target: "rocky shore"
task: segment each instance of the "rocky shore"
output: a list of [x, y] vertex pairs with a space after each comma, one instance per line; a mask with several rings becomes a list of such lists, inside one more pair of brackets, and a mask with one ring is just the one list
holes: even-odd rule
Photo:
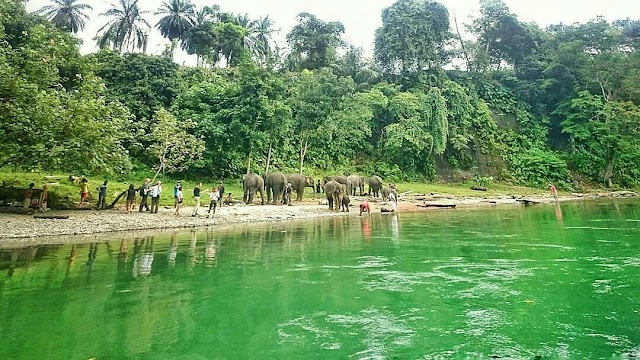
[[[226, 206], [218, 210], [215, 216], [211, 218], [206, 217], [206, 209], [201, 209], [199, 216], [192, 217], [193, 207], [184, 207], [181, 211], [181, 216], [176, 216], [173, 208], [162, 208], [157, 215], [148, 212], [128, 214], [122, 210], [95, 211], [91, 210], [61, 211], [49, 211], [44, 214], [48, 216], [69, 217], [65, 219], [48, 219], [36, 218], [32, 215], [0, 214], [0, 241], [9, 241], [20, 239], [30, 239], [35, 240], [61, 236], [154, 230], [182, 229], [213, 226], [220, 226], [250, 223], [286, 221], [333, 216], [358, 216], [358, 205], [364, 198], [352, 197], [351, 212], [347, 213], [331, 211], [316, 200], [308, 200], [303, 203], [292, 206], [284, 206], [268, 205], [264, 206], [239, 204], [234, 206]], [[476, 207], [516, 204], [553, 203], [554, 199], [549, 196], [526, 197], [504, 196], [488, 198], [484, 197], [460, 197], [432, 194], [401, 194], [398, 206], [399, 212], [416, 211], [433, 211], [445, 208]], [[632, 192], [595, 194], [577, 194], [561, 197], [559, 201], [571, 201], [604, 198], [620, 198], [637, 196]], [[374, 199], [371, 203], [373, 213], [379, 213], [389, 207], [385, 203]]]

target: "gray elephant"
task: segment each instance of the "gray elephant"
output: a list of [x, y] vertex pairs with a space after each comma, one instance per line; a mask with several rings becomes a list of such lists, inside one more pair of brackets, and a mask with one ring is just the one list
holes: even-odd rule
[[342, 204], [342, 211], [345, 212], [349, 212], [350, 199], [348, 194], [345, 194], [342, 201], [341, 206]]
[[390, 193], [394, 193], [396, 196], [396, 200], [398, 196], [397, 190], [394, 188], [386, 186], [385, 185], [381, 191], [382, 200], [387, 201], [389, 200], [389, 195]]
[[243, 176], [243, 201], [248, 204], [254, 203], [253, 202], [256, 192], [260, 192], [262, 206], [264, 203], [264, 179], [260, 175], [254, 174], [247, 174]]
[[310, 187], [314, 190], [314, 184], [315, 182], [313, 178], [308, 176], [297, 174], [287, 174], [286, 177], [286, 181], [292, 184], [292, 188], [297, 194], [297, 202], [301, 202], [303, 199], [305, 187]]
[[331, 180], [324, 184], [324, 191], [330, 210], [334, 210], [338, 211], [341, 207], [343, 199], [346, 194], [346, 186], [337, 182], [333, 180]]
[[384, 185], [382, 179], [378, 176], [375, 175], [370, 178], [368, 182], [369, 186], [369, 191], [370, 195], [377, 197], [379, 197], [379, 193], [383, 186]]
[[287, 180], [284, 174], [278, 172], [267, 174], [265, 180], [265, 187], [267, 194], [267, 203], [280, 204], [281, 200]]
[[357, 175], [352, 175], [347, 178], [349, 184], [349, 188], [348, 189], [349, 195], [356, 196], [356, 192], [359, 188], [359, 195], [363, 197], [364, 191], [365, 181], [364, 177]]

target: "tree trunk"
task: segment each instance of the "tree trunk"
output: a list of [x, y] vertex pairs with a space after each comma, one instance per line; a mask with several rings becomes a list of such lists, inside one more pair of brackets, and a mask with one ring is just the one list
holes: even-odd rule
[[301, 140], [300, 147], [300, 165], [299, 172], [302, 176], [303, 172], [304, 158], [305, 158], [308, 146], [308, 141], [304, 140]]
[[467, 66], [467, 71], [471, 71], [471, 62], [462, 37], [460, 32], [459, 29], [456, 15], [454, 13], [454, 21], [456, 30], [458, 37], [458, 39], [461, 45], [462, 50], [466, 60]]
[[269, 174], [270, 163], [272, 155], [272, 148], [273, 142], [274, 141], [270, 140], [268, 154], [266, 166], [265, 174]]
[[604, 182], [607, 187], [611, 188], [613, 185], [612, 180], [614, 165], [614, 160], [615, 160], [613, 156], [612, 156], [608, 159], [604, 174]]
[[250, 174], [251, 170], [252, 151], [251, 149], [248, 157], [247, 169], [246, 174]]

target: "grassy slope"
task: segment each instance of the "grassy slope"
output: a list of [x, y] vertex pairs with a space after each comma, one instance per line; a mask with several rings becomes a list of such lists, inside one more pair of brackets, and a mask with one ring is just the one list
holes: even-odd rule
[[[548, 194], [547, 190], [519, 187], [500, 184], [494, 184], [489, 187], [489, 191], [485, 192], [474, 191], [470, 189], [472, 184], [424, 183], [397, 183], [400, 192], [413, 191], [414, 194], [429, 193], [447, 194], [458, 196], [471, 196], [480, 197], [506, 195], [521, 195]], [[36, 188], [41, 188], [45, 182], [54, 180], [46, 180], [45, 176], [50, 174], [39, 173], [11, 172], [0, 172], [0, 179], [20, 188], [26, 188], [30, 182], [36, 183]], [[79, 202], [79, 185], [71, 183], [67, 180], [68, 175], [60, 174], [53, 174], [59, 177], [58, 184], [49, 190], [67, 199], [68, 202], [75, 203]], [[110, 204], [118, 194], [127, 189], [130, 181], [138, 188], [145, 179], [141, 178], [127, 181], [118, 181], [109, 179], [107, 202]], [[159, 178], [163, 183], [163, 196], [160, 205], [173, 206], [173, 187], [175, 180], [168, 178]], [[225, 180], [226, 193], [231, 192], [236, 199], [242, 195], [241, 183], [239, 179]], [[105, 179], [93, 177], [89, 177], [90, 201], [94, 205], [97, 201], [97, 189]], [[186, 202], [191, 205], [192, 191], [196, 184], [194, 181], [182, 181]], [[208, 201], [208, 193], [213, 183], [209, 182], [203, 182], [203, 203]], [[311, 198], [310, 191], [305, 198]], [[119, 203], [124, 205], [124, 199]]]

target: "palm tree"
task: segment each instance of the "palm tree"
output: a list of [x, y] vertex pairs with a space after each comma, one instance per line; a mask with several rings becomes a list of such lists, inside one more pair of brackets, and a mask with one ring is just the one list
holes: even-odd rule
[[165, 15], [159, 21], [156, 26], [160, 31], [163, 36], [173, 42], [175, 39], [183, 40], [185, 34], [195, 23], [195, 8], [190, 0], [171, 0], [169, 1], [164, 1], [159, 11], [154, 14], [159, 15]]
[[141, 11], [138, 5], [138, 0], [119, 0], [119, 7], [113, 4], [112, 8], [101, 14], [101, 16], [107, 16], [113, 18], [98, 31], [98, 34], [103, 33], [98, 36], [98, 45], [102, 48], [109, 46], [119, 51], [141, 49], [146, 50], [148, 39], [148, 35], [146, 31], [152, 26], [141, 16], [149, 11]]
[[243, 45], [256, 59], [266, 60], [272, 52], [272, 48], [271, 44], [274, 42], [272, 36], [275, 31], [273, 28], [274, 23], [267, 17], [256, 20], [251, 20], [246, 13], [243, 15], [237, 15], [234, 20], [234, 22], [248, 30], [248, 34], [243, 39]]
[[76, 3], [80, 0], [52, 0], [53, 4], [42, 7], [38, 12], [46, 17], [56, 26], [67, 30], [75, 34], [84, 29], [85, 25], [85, 21], [90, 18], [81, 10], [93, 10], [90, 5], [82, 3]]

